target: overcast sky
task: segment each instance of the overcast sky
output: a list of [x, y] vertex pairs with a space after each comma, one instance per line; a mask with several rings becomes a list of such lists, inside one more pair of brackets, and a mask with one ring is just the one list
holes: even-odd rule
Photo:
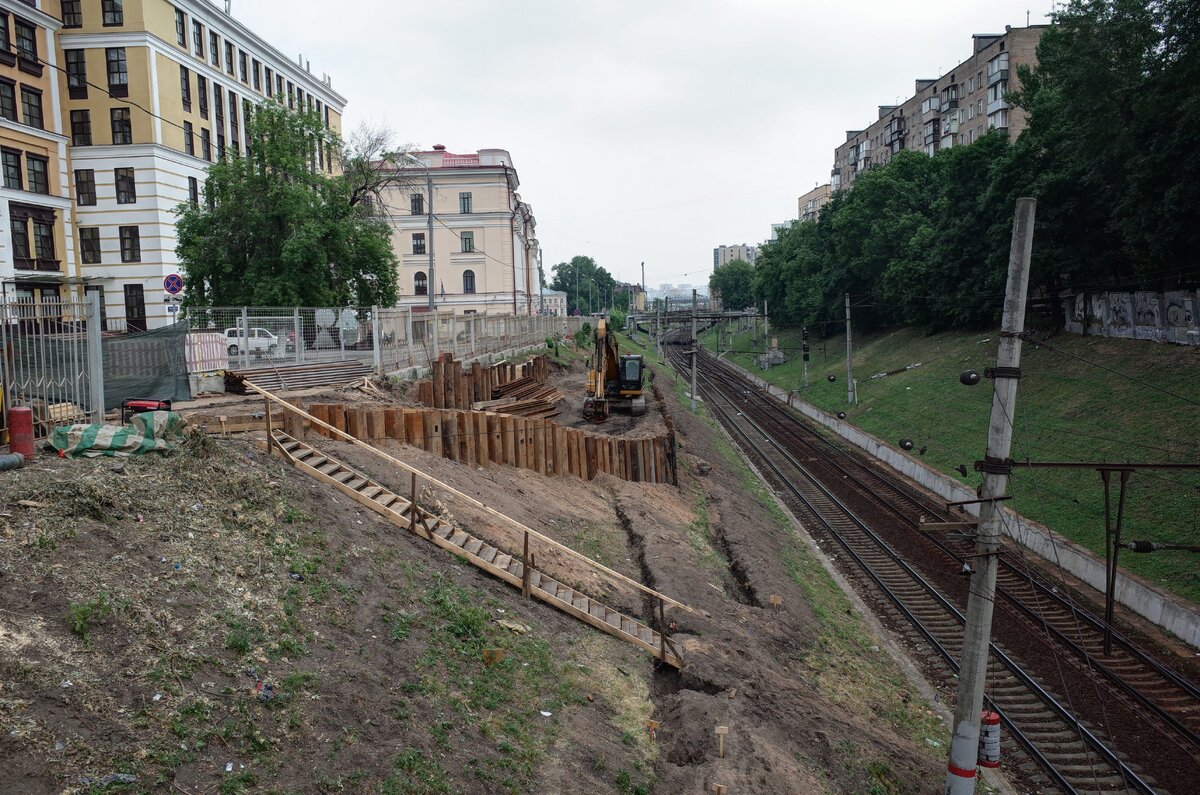
[[940, 2], [765, 0], [449, 0], [419, 3], [397, 0], [233, 0], [233, 15], [283, 52], [309, 58], [314, 74], [330, 73], [335, 89], [348, 98], [346, 131], [365, 121], [387, 124], [401, 143], [441, 144], [460, 154], [491, 147], [507, 149], [520, 176], [522, 197], [534, 207], [548, 279], [553, 264], [586, 253], [621, 280], [640, 282], [638, 263], [645, 261], [647, 284], [706, 284], [716, 244], [757, 243], [769, 237], [771, 223], [796, 219], [798, 195], [829, 179], [834, 147], [875, 118], [878, 104], [894, 104], [912, 94], [915, 77], [937, 77], [970, 55], [970, 34], [996, 32], [1045, 20], [1050, 0], [944, 0]]

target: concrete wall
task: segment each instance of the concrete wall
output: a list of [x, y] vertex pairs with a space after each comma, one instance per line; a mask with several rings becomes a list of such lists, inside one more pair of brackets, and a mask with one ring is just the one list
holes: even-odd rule
[[[727, 361], [722, 361], [726, 366], [737, 371], [773, 397], [836, 432], [842, 437], [949, 502], [972, 499], [977, 496], [972, 489], [914, 459], [877, 438], [791, 395], [786, 391]], [[1019, 543], [1103, 593], [1105, 562], [1093, 554], [1045, 527], [1006, 509], [1003, 532]], [[1155, 624], [1171, 632], [1193, 647], [1200, 648], [1200, 615], [1184, 601], [1157, 590], [1118, 571], [1116, 598], [1118, 603]], [[978, 505], [966, 506], [972, 514], [978, 515]]]
[[1065, 313], [1065, 329], [1071, 332], [1086, 335], [1140, 339], [1200, 346], [1200, 291], [1181, 291], [1161, 293], [1147, 291], [1129, 292], [1089, 292], [1076, 294], [1066, 293], [1061, 295]]

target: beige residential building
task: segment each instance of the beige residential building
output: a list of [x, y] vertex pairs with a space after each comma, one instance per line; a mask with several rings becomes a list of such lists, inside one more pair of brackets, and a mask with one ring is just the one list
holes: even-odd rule
[[[183, 202], [197, 202], [209, 164], [244, 146], [247, 116], [260, 101], [275, 99], [293, 109], [317, 112], [332, 131], [339, 132], [345, 99], [333, 90], [329, 78], [312, 76], [307, 65], [283, 55], [216, 5], [201, 0], [0, 0], [0, 140], [5, 178], [0, 207], [11, 221], [0, 230], [0, 281], [19, 296], [46, 302], [83, 290], [100, 293], [105, 321], [139, 330], [172, 322], [182, 296], [168, 294], [163, 279], [178, 271], [174, 209]], [[313, 168], [332, 169], [328, 150], [317, 149]]]
[[[440, 144], [431, 151], [410, 153], [412, 164], [401, 169], [407, 179], [385, 191], [384, 202], [394, 229], [393, 248], [399, 260], [399, 305], [427, 310], [431, 294], [435, 308], [452, 308], [461, 315], [488, 311], [535, 315], [538, 311], [538, 265], [541, 257], [532, 210], [517, 191], [520, 183], [509, 152], [501, 149], [482, 149], [470, 154], [453, 154]], [[427, 174], [432, 181], [432, 202], [426, 183]], [[432, 219], [432, 241], [429, 225]]]
[[798, 198], [798, 217], [800, 221], [817, 220], [820, 210], [829, 200], [832, 194], [830, 183], [826, 183], [811, 190]]
[[756, 260], [758, 251], [756, 246], [741, 244], [736, 245], [721, 245], [713, 249], [713, 270], [720, 266], [739, 259], [752, 263]]
[[1001, 130], [1014, 140], [1027, 125], [1026, 113], [1007, 104], [1005, 94], [1018, 88], [1016, 66], [1036, 64], [1036, 48], [1046, 24], [1020, 28], [1007, 28], [1004, 34], [975, 34], [971, 56], [939, 78], [916, 79], [914, 96], [897, 106], [879, 106], [876, 120], [864, 129], [847, 131], [845, 142], [835, 150], [830, 187], [834, 192], [850, 186], [861, 173], [888, 162], [897, 152], [907, 149], [933, 154], [941, 149], [972, 143], [992, 129]]
[[565, 317], [567, 314], [567, 295], [564, 291], [547, 290], [543, 290], [541, 294], [542, 309], [542, 313], [548, 315]]

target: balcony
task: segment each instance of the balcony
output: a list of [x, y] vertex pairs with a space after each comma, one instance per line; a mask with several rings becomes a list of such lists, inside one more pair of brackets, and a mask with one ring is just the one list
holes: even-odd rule
[[37, 258], [27, 258], [16, 256], [14, 258], [14, 269], [20, 271], [30, 271], [48, 273], [61, 273], [61, 263], [57, 260]]
[[944, 114], [952, 110], [956, 110], [959, 106], [959, 100], [956, 98], [948, 98], [941, 101], [940, 106], [940, 112]]
[[1008, 103], [1002, 98], [997, 100], [992, 101], [987, 104], [986, 114], [990, 116], [995, 113], [1009, 109]]
[[995, 84], [1002, 81], [1007, 81], [1009, 78], [1009, 69], [1005, 68], [989, 73], [987, 85], [990, 87]]

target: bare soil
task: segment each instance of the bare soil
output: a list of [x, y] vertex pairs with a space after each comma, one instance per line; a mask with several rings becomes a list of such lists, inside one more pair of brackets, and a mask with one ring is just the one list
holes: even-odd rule
[[[208, 439], [172, 456], [121, 461], [44, 459], [0, 477], [0, 757], [6, 761], [0, 792], [89, 792], [110, 773], [136, 775], [129, 792], [464, 792], [648, 793], [705, 792], [722, 783], [732, 793], [939, 791], [944, 728], [813, 556], [800, 530], [784, 516], [711, 424], [680, 409], [669, 384], [662, 384], [680, 441], [680, 488], [601, 478], [589, 483], [501, 467], [477, 468], [397, 445], [388, 452], [508, 516], [688, 605], [664, 614], [687, 666], [679, 672], [474, 570], [240, 441]], [[617, 608], [656, 622], [657, 605], [565, 555], [535, 546], [539, 567]], [[422, 489], [421, 502], [511, 552], [522, 542], [507, 525], [434, 489]], [[320, 439], [319, 446], [404, 494], [410, 477], [361, 449]], [[667, 425], [656, 409], [623, 430], [634, 434]], [[582, 395], [579, 370], [559, 374], [568, 402]], [[483, 648], [506, 650], [506, 661], [490, 667], [481, 660]], [[500, 619], [531, 628], [520, 635], [498, 625]], [[254, 689], [259, 680], [275, 688], [269, 700]], [[716, 727], [728, 727], [721, 756]]]

